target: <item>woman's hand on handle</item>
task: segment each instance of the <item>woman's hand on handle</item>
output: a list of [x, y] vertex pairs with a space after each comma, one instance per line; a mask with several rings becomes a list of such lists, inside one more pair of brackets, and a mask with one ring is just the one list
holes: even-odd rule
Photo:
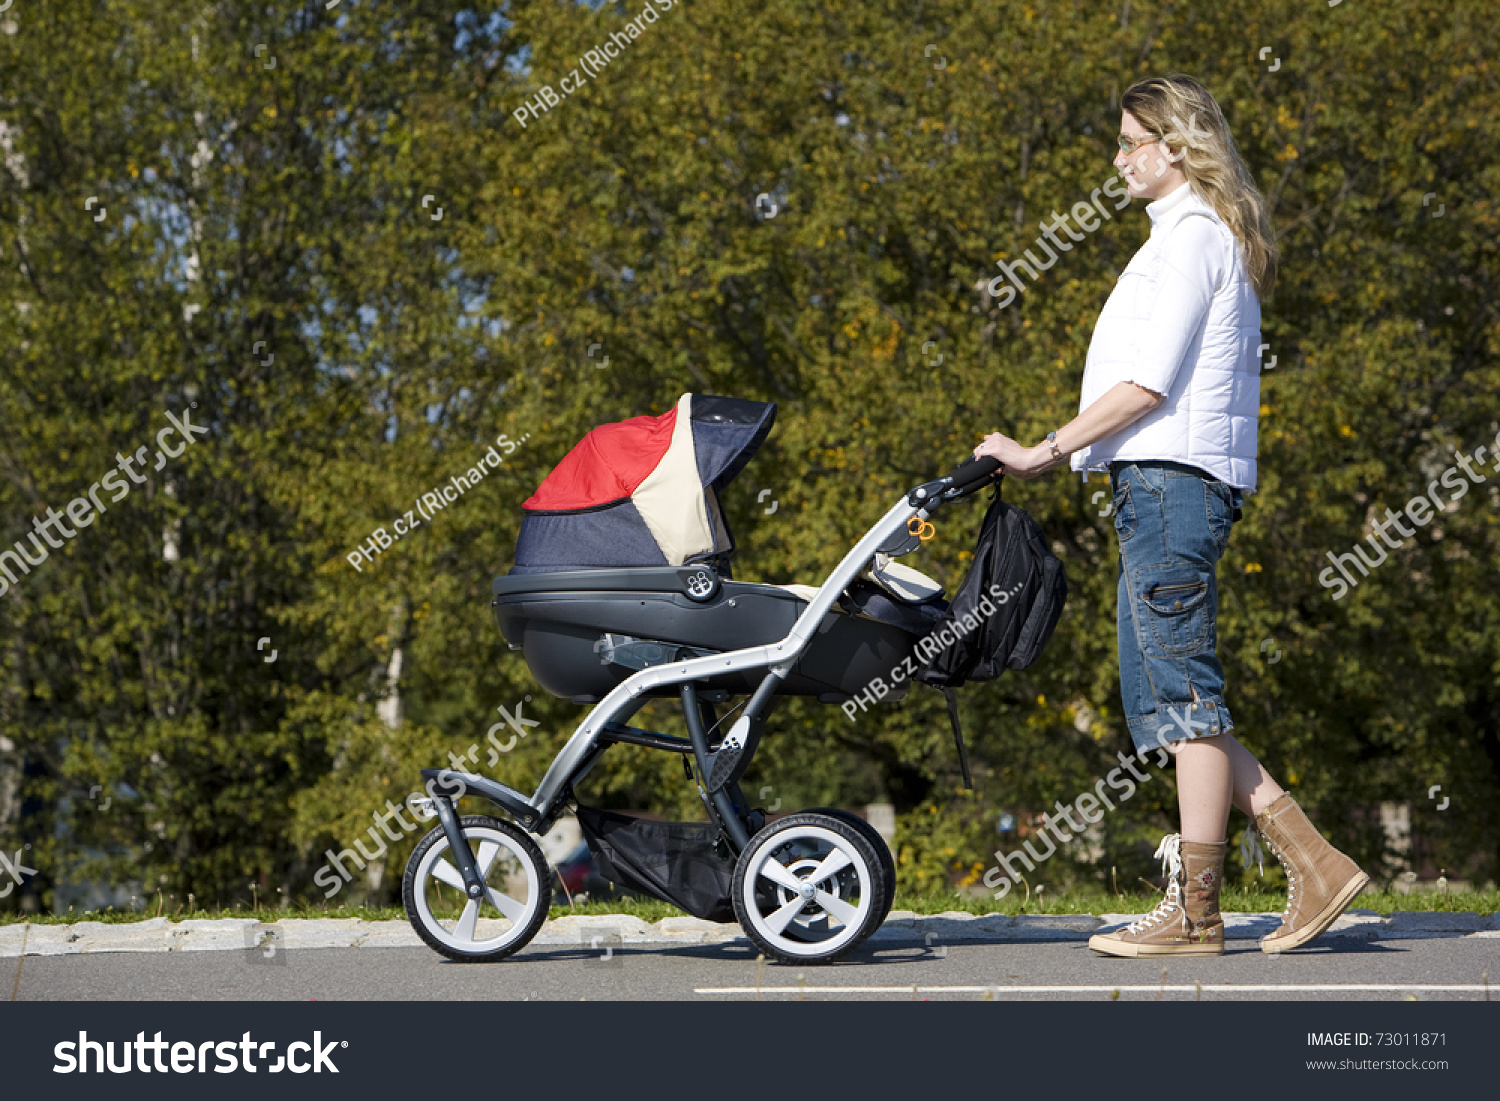
[[1026, 480], [1036, 477], [1057, 463], [1044, 445], [1026, 449], [1012, 439], [999, 432], [995, 432], [986, 436], [981, 444], [976, 447], [973, 452], [976, 457], [990, 456], [1001, 462], [1001, 472]]

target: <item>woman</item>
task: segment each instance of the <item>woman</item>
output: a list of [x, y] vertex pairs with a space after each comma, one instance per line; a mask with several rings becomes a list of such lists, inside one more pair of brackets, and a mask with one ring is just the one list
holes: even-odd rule
[[1122, 97], [1120, 149], [1113, 162], [1133, 197], [1149, 200], [1150, 237], [1123, 271], [1099, 318], [1087, 357], [1079, 416], [1030, 449], [997, 432], [974, 450], [997, 459], [1006, 472], [1026, 480], [1071, 460], [1072, 470], [1109, 470], [1120, 549], [1117, 622], [1121, 686], [1127, 725], [1138, 751], [1165, 745], [1176, 761], [1181, 833], [1166, 836], [1158, 850], [1170, 873], [1166, 896], [1152, 913], [1113, 933], [1093, 936], [1089, 947], [1111, 956], [1219, 955], [1225, 948], [1218, 903], [1231, 801], [1253, 819], [1288, 874], [1288, 901], [1280, 927], [1260, 942], [1272, 954], [1305, 945], [1328, 928], [1370, 878], [1324, 839], [1255, 757], [1234, 737], [1216, 647], [1217, 586], [1214, 573], [1245, 495], [1255, 489], [1261, 301], [1274, 287], [1278, 254], [1263, 199], [1237, 150], [1219, 106], [1202, 84], [1183, 75], [1138, 81]]

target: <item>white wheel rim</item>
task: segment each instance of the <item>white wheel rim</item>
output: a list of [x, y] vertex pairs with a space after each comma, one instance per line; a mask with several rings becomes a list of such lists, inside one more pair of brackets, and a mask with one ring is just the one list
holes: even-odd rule
[[[850, 840], [829, 829], [816, 826], [798, 826], [777, 832], [756, 845], [747, 860], [741, 895], [742, 908], [759, 936], [787, 955], [802, 957], [821, 956], [838, 950], [859, 934], [875, 902], [870, 869]], [[788, 867], [776, 859], [776, 852], [792, 841], [814, 842], [817, 853], [799, 856]], [[776, 894], [778, 905], [763, 913], [756, 898], [757, 888], [763, 878]], [[857, 889], [858, 903], [845, 901]], [[802, 937], [787, 936], [795, 929]]]
[[[461, 828], [474, 853], [477, 868], [487, 890], [484, 901], [465, 899], [463, 910], [457, 919], [439, 919], [429, 907], [428, 880], [434, 880], [454, 889], [461, 898], [466, 894], [461, 872], [447, 856], [450, 846], [446, 835], [441, 835], [433, 846], [424, 854], [414, 877], [414, 904], [423, 926], [433, 938], [448, 947], [466, 954], [486, 954], [504, 948], [521, 937], [533, 918], [541, 894], [538, 870], [520, 844], [503, 832], [492, 828], [467, 826]], [[526, 894], [524, 901], [513, 898], [492, 885], [490, 878], [503, 855], [513, 857], [525, 876]], [[508, 918], [511, 926], [492, 938], [478, 939], [477, 924], [482, 918]]]

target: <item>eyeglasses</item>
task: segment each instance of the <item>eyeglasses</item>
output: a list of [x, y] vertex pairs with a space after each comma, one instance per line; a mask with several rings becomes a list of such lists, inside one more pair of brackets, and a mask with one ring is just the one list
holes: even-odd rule
[[1150, 134], [1140, 135], [1129, 135], [1121, 133], [1117, 139], [1120, 150], [1127, 154], [1131, 154], [1142, 145], [1162, 140], [1159, 136]]

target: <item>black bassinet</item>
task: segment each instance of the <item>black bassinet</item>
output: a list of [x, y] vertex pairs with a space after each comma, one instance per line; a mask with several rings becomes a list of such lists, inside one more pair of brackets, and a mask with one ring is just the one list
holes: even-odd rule
[[[578, 703], [595, 703], [633, 672], [659, 664], [777, 642], [786, 636], [816, 589], [806, 585], [774, 585], [732, 580], [730, 557], [735, 546], [717, 496], [757, 451], [774, 422], [774, 404], [685, 393], [671, 412], [601, 426], [583, 437], [525, 504], [514, 569], [492, 584], [501, 631], [547, 691]], [[849, 699], [902, 662], [947, 607], [937, 584], [881, 555], [874, 570], [846, 589], [780, 691], [836, 703]], [[708, 680], [707, 686], [735, 694], [752, 691], [762, 674], [752, 670]]]

